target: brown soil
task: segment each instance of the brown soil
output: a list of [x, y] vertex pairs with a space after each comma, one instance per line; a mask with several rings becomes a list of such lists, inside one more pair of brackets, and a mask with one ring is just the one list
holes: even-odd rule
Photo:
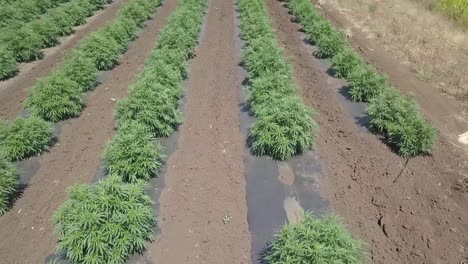
[[[290, 21], [291, 17], [279, 1], [267, 0], [269, 10], [279, 38], [289, 59], [294, 65], [296, 81], [300, 88], [304, 101], [319, 112], [317, 119], [320, 125], [320, 133], [317, 144], [317, 148], [324, 170], [325, 175], [321, 183], [321, 189], [329, 200], [335, 212], [341, 216], [355, 236], [366, 242], [369, 254], [369, 263], [460, 263], [468, 259], [468, 211], [467, 194], [452, 190], [453, 185], [460, 179], [462, 171], [467, 169], [467, 155], [447, 141], [447, 137], [442, 136], [432, 157], [419, 157], [411, 159], [405, 167], [406, 160], [393, 153], [377, 136], [360, 131], [337, 98], [337, 91], [327, 87], [328, 77], [320, 68], [312, 57], [312, 52], [303, 42], [304, 35], [299, 31], [300, 26]], [[432, 97], [434, 105], [444, 105], [444, 97]], [[432, 120], [438, 120], [433, 111], [423, 111]], [[411, 73], [400, 72], [400, 79], [404, 81]], [[447, 107], [443, 111], [450, 115], [458, 114]], [[416, 82], [414, 91], [416, 95], [422, 88]], [[433, 122], [438, 128], [444, 130], [443, 123]], [[400, 173], [399, 179], [393, 183]]]
[[89, 95], [87, 106], [79, 118], [71, 120], [63, 125], [59, 138], [59, 142], [47, 153], [39, 157], [40, 169], [34, 176], [21, 197], [10, 211], [0, 218], [0, 234], [2, 238], [0, 242], [0, 254], [2, 258], [1, 263], [44, 263], [44, 259], [55, 251], [57, 238], [54, 234], [53, 214], [66, 198], [66, 188], [78, 183], [89, 183], [96, 173], [100, 164], [100, 157], [105, 144], [114, 134], [114, 121], [113, 112], [115, 104], [113, 98], [119, 99], [126, 96], [128, 87], [135, 79], [137, 75], [143, 68], [145, 60], [154, 47], [161, 28], [166, 24], [166, 19], [176, 7], [178, 0], [167, 0], [158, 10], [154, 19], [148, 22], [145, 29], [133, 43], [127, 52], [120, 60], [120, 65], [106, 74], [106, 81]]
[[205, 264], [234, 263], [249, 263], [250, 255], [250, 238], [248, 230], [243, 156], [245, 140], [240, 133], [239, 108], [239, 100], [242, 78], [236, 67], [240, 61], [235, 52], [234, 6], [232, 1], [212, 0], [209, 5], [204, 31], [196, 56], [191, 63], [186, 95], [187, 99], [183, 125], [180, 128], [179, 147], [167, 162], [166, 186], [160, 197], [159, 227], [161, 231], [154, 244], [149, 246], [148, 252], [154, 263], [201, 263]]
[[44, 58], [40, 60], [29, 63], [20, 63], [18, 75], [13, 78], [4, 81], [0, 81], [0, 119], [9, 119], [13, 118], [19, 114], [23, 108], [22, 102], [26, 99], [27, 94], [30, 88], [36, 83], [37, 79], [48, 75], [56, 68], [62, 57], [70, 51], [85, 37], [90, 33], [97, 30], [115, 18], [117, 13], [121, 6], [127, 2], [126, 0], [115, 0], [104, 9], [98, 11], [92, 16], [87, 19], [85, 24], [74, 28], [75, 32], [71, 35], [61, 39], [61, 43], [57, 46], [43, 50]]

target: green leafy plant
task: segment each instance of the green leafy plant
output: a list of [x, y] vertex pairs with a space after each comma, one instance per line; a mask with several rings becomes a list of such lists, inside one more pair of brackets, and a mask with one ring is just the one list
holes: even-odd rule
[[151, 12], [148, 12], [148, 8], [150, 10], [154, 10], [154, 9], [158, 4], [159, 6], [160, 1], [157, 1], [153, 0], [151, 1], [137, 1], [124, 7], [120, 13], [120, 16], [125, 19], [127, 19], [135, 22], [137, 26], [142, 26], [142, 24], [150, 18], [151, 18]]
[[61, 36], [56, 32], [57, 28], [55, 24], [50, 20], [44, 19], [42, 20], [37, 20], [29, 24], [28, 27], [39, 35], [41, 39], [41, 48], [45, 48], [54, 46], [58, 44], [59, 42], [58, 38]]
[[64, 253], [66, 257], [74, 263], [92, 264], [107, 263], [124, 263], [127, 257], [136, 253], [142, 253], [145, 248], [145, 242], [152, 240], [152, 230], [155, 225], [154, 213], [150, 199], [145, 193], [146, 185], [142, 183], [124, 183], [119, 176], [111, 176], [93, 185], [79, 185], [70, 189], [68, 198], [55, 214], [56, 230], [60, 238], [58, 250]]
[[114, 39], [118, 44], [121, 48], [121, 50], [126, 50], [128, 43], [133, 40], [136, 36], [136, 32], [138, 27], [135, 21], [127, 19], [123, 19], [115, 22], [111, 24], [106, 27], [104, 32], [106, 33], [108, 37]]
[[364, 252], [362, 242], [355, 240], [335, 216], [328, 216], [322, 219], [318, 219], [306, 212], [303, 220], [300, 222], [283, 226], [276, 236], [275, 240], [268, 249], [265, 259], [269, 264], [302, 264], [325, 263], [333, 263], [354, 264], [363, 263]]
[[52, 142], [53, 136], [53, 129], [51, 124], [37, 117], [29, 117], [27, 118], [19, 118], [11, 122], [3, 123], [0, 127], [0, 155], [10, 161], [15, 161], [39, 154], [47, 150]]
[[92, 58], [96, 66], [100, 70], [109, 70], [113, 68], [118, 62], [119, 57], [122, 51], [122, 49], [115, 39], [107, 37], [107, 39], [104, 34], [94, 33], [89, 36], [82, 44], [79, 48], [79, 51], [83, 52], [87, 57]]
[[339, 78], [348, 78], [352, 72], [355, 72], [359, 68], [364, 67], [365, 63], [357, 53], [353, 50], [349, 48], [344, 48], [343, 50], [335, 55], [332, 60], [332, 66], [335, 76]]
[[256, 121], [250, 129], [248, 142], [252, 152], [257, 155], [267, 155], [279, 160], [285, 160], [312, 147], [319, 127], [313, 118], [313, 112], [306, 107], [297, 96], [292, 75], [293, 71], [289, 62], [284, 58], [283, 53], [276, 40], [269, 20], [267, 11], [263, 2], [259, 0], [250, 1], [246, 0], [239, 0], [238, 4], [240, 12], [242, 38], [246, 43], [246, 47], [243, 53], [244, 66], [249, 74], [249, 88], [247, 102], [250, 107], [250, 113], [256, 117]]
[[68, 0], [53, 1], [49, 0], [40, 0], [36, 1], [26, 0], [17, 0], [13, 1], [5, 1], [1, 3], [2, 7], [0, 10], [0, 28], [6, 28], [10, 25], [19, 22], [26, 23], [37, 18], [38, 17], [51, 10], [68, 1]]
[[132, 122], [120, 127], [118, 132], [113, 141], [108, 144], [103, 156], [107, 170], [112, 175], [117, 175], [127, 182], [134, 183], [141, 180], [148, 181], [157, 174], [163, 164], [162, 147], [158, 144], [155, 145], [153, 137], [146, 127], [136, 122]]
[[154, 94], [150, 97], [130, 97], [120, 101], [117, 106], [116, 113], [118, 124], [124, 124], [130, 121], [136, 121], [146, 126], [154, 136], [160, 137], [169, 136], [174, 130], [181, 123], [182, 119], [180, 110], [173, 105], [165, 102], [171, 100], [170, 96], [163, 94], [160, 96], [156, 95], [155, 92], [147, 91]]
[[[28, 0], [18, 2], [31, 3], [32, 10], [26, 9], [11, 13], [6, 12], [11, 16], [5, 28], [0, 28], [0, 46], [12, 53], [6, 57], [1, 55], [6, 53], [0, 53], [0, 66], [1, 72], [0, 79], [4, 79], [13, 76], [17, 69], [16, 63], [13, 63], [12, 58], [19, 62], [27, 62], [42, 58], [42, 54], [41, 49], [54, 46], [59, 43], [58, 37], [71, 34], [74, 26], [84, 23], [86, 18], [95, 10], [101, 8], [99, 1], [84, 0], [82, 1], [75, 0], [53, 1], [48, 0], [40, 1], [34, 1]], [[26, 10], [33, 12], [25, 16], [17, 13]], [[36, 12], [42, 16], [37, 18], [32, 15]], [[35, 9], [42, 9], [40, 11]], [[65, 3], [61, 5], [58, 4]]]
[[303, 105], [297, 97], [284, 97], [267, 104], [256, 112], [258, 119], [250, 130], [249, 135], [249, 140], [251, 143], [252, 152], [257, 155], [269, 155], [278, 160], [284, 160], [298, 153], [302, 153], [303, 151], [311, 148], [314, 142], [314, 138], [317, 133], [318, 126], [314, 120], [312, 112]]
[[385, 134], [386, 140], [390, 145], [395, 147], [399, 154], [405, 157], [409, 157], [421, 154], [430, 154], [433, 150], [437, 134], [435, 129], [430, 126], [426, 120], [422, 117], [416, 104], [413, 99], [407, 96], [402, 96], [394, 89], [389, 88], [379, 96], [370, 101], [368, 112], [371, 117], [371, 126], [378, 132]]
[[81, 100], [81, 91], [79, 84], [63, 75], [59, 74], [55, 74], [50, 77], [45, 78], [39, 81], [32, 90], [26, 101], [26, 105], [30, 110], [32, 115], [40, 117], [48, 121], [57, 122], [66, 119], [79, 116], [83, 107], [83, 104]]
[[56, 74], [64, 76], [70, 80], [76, 82], [79, 86], [79, 91], [82, 93], [90, 90], [94, 88], [96, 84], [97, 80], [97, 76], [98, 70], [94, 63], [92, 59], [87, 57], [84, 53], [76, 52], [74, 54], [68, 57], [60, 64], [60, 68]]
[[386, 77], [380, 74], [374, 69], [366, 65], [362, 67], [357, 67], [350, 73], [348, 78], [350, 87], [350, 92], [351, 96], [354, 101], [360, 101], [367, 102], [381, 93], [388, 87], [388, 82]]
[[19, 188], [19, 174], [14, 164], [6, 160], [0, 156], [0, 215], [3, 215], [9, 208], [11, 201], [17, 192]]
[[330, 33], [322, 35], [317, 41], [316, 43], [318, 47], [318, 49], [316, 53], [320, 58], [331, 58], [336, 54], [340, 53], [345, 47], [345, 38], [342, 33], [341, 33], [337, 31], [331, 31]]
[[8, 78], [14, 76], [18, 69], [17, 68], [17, 64], [14, 55], [14, 53], [7, 48], [3, 47], [0, 47], [0, 80], [3, 80]]
[[23, 62], [27, 62], [32, 61], [38, 59], [42, 57], [42, 53], [41, 51], [43, 44], [42, 45], [43, 38], [31, 28], [25, 27], [20, 28], [16, 28], [4, 33], [7, 37], [9, 41], [4, 45], [15, 54], [16, 61]]

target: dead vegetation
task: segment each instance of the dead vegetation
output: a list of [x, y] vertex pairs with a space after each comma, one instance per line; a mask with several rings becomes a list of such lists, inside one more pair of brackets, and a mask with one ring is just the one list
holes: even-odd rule
[[389, 51], [400, 59], [404, 64], [408, 64], [422, 81], [426, 81], [437, 87], [443, 92], [464, 101], [468, 100], [468, 44], [468, 33], [448, 19], [441, 13], [432, 11], [430, 6], [435, 4], [430, 0], [395, 0], [391, 1], [369, 0], [318, 0], [319, 4], [326, 4], [337, 10], [349, 21], [349, 28], [344, 29], [349, 35], [358, 29], [369, 38], [375, 39]]

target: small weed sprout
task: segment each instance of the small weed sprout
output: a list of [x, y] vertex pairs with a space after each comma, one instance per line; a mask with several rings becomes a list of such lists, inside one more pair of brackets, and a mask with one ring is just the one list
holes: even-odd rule
[[423, 81], [430, 81], [432, 79], [432, 75], [430, 71], [427, 66], [423, 65], [420, 65], [417, 70], [418, 78]]

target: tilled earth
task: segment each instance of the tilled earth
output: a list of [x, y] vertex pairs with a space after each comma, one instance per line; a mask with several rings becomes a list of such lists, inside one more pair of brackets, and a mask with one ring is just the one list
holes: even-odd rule
[[[456, 143], [456, 135], [468, 131], [468, 125], [461, 114], [461, 107], [449, 98], [440, 96], [436, 90], [417, 80], [413, 74], [369, 40], [354, 35], [351, 41], [367, 60], [389, 75], [392, 83], [403, 92], [413, 94], [427, 117], [441, 133], [433, 156], [404, 159], [396, 154], [377, 136], [368, 132], [355, 118], [343, 101], [340, 86], [346, 83], [330, 76], [326, 68], [327, 62], [313, 57], [313, 47], [308, 44], [298, 24], [293, 23], [286, 7], [279, 0], [266, 0], [268, 10], [279, 41], [295, 70], [295, 81], [304, 102], [316, 110], [320, 131], [316, 148], [323, 172], [320, 183], [320, 190], [334, 212], [343, 218], [353, 235], [366, 243], [369, 263], [461, 263], [468, 260], [468, 185], [464, 177], [468, 169], [466, 149]], [[191, 62], [185, 96], [184, 122], [179, 129], [178, 148], [168, 157], [165, 179], [158, 210], [158, 233], [145, 254], [146, 260], [153, 263], [251, 263], [251, 238], [246, 200], [245, 138], [240, 129], [241, 89], [245, 77], [239, 69], [241, 58], [235, 44], [238, 39], [235, 22], [235, 1], [210, 0], [199, 45]], [[105, 144], [114, 134], [114, 109], [116, 100], [126, 96], [128, 88], [141, 70], [169, 16], [177, 8], [178, 0], [166, 0], [120, 60], [120, 65], [101, 76], [102, 82], [95, 90], [87, 95], [87, 106], [80, 117], [61, 123], [57, 144], [46, 154], [22, 163], [23, 175], [32, 175], [22, 195], [7, 214], [0, 218], [0, 253], [3, 263], [41, 263], [54, 252], [57, 240], [53, 232], [52, 215], [66, 198], [66, 189], [74, 184], [91, 182], [100, 167], [100, 157]], [[124, 0], [117, 0], [90, 20], [83, 28], [42, 60], [24, 67], [18, 76], [0, 84], [0, 118], [10, 118], [19, 114], [28, 90], [38, 78], [51, 72], [65, 52], [71, 49], [79, 39], [104, 25], [113, 18]], [[344, 22], [329, 9], [327, 15], [339, 25]], [[36, 164], [34, 172], [27, 164]]]

